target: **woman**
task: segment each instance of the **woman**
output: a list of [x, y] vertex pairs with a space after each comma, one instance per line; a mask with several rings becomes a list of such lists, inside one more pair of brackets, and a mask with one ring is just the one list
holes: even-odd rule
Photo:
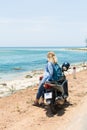
[[[42, 98], [44, 93], [44, 86], [43, 86], [46, 81], [58, 80], [58, 78], [62, 75], [62, 71], [60, 67], [57, 63], [57, 58], [55, 54], [55, 53], [50, 51], [50, 52], [47, 53], [47, 60], [48, 60], [45, 70], [44, 75], [39, 85], [38, 91], [36, 96], [36, 100], [35, 100], [33, 105], [37, 106], [40, 105], [39, 102], [40, 97], [42, 96]], [[42, 104], [44, 103], [44, 98], [43, 98], [42, 99], [41, 105]], [[55, 69], [55, 66], [57, 66], [57, 69]]]

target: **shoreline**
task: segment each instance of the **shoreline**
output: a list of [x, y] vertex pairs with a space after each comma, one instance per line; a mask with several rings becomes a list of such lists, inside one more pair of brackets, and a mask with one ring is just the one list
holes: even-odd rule
[[[6, 74], [3, 74], [2, 78], [1, 76], [0, 78], [0, 82], [9, 81], [14, 80], [19, 78], [23, 78], [23, 76], [30, 75], [30, 77], [33, 76], [34, 71], [35, 72], [39, 73], [39, 71], [44, 71], [44, 69], [40, 68], [41, 69], [38, 68], [36, 69], [23, 72], [13, 73], [8, 74], [10, 73], [7, 74], [7, 77], [5, 76]], [[81, 62], [71, 63], [70, 67], [71, 66], [72, 69], [75, 65], [75, 67], [79, 68], [83, 67], [82, 68], [87, 66], [87, 61], [85, 61]], [[61, 65], [60, 64], [60, 66], [61, 66]]]
[[4, 80], [0, 81], [0, 99], [2, 97], [9, 96], [14, 93], [15, 93], [20, 90], [25, 89], [30, 87], [35, 86], [39, 83], [39, 76], [42, 75], [43, 75], [43, 70], [33, 70], [35, 71], [31, 71], [27, 72], [20, 76], [18, 76], [11, 80]]
[[[9, 96], [14, 93], [15, 93], [20, 90], [35, 86], [38, 86], [39, 82], [39, 77], [43, 75], [44, 71], [45, 70], [39, 69], [41, 70], [35, 70], [23, 73], [23, 75], [15, 77], [14, 79], [10, 80], [4, 80], [0, 81], [0, 98], [2, 97]], [[87, 65], [81, 64], [74, 64], [72, 65], [71, 65], [69, 70], [66, 72], [65, 71], [65, 75], [69, 75], [69, 74], [73, 76], [73, 70], [74, 72], [73, 67], [74, 67], [77, 69], [75, 70], [76, 72], [77, 73], [84, 70], [87, 70]]]

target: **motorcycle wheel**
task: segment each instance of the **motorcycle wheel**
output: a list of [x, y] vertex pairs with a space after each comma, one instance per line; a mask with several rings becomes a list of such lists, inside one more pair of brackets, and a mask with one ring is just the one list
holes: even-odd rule
[[52, 113], [52, 114], [56, 114], [57, 112], [56, 105], [52, 104], [49, 105], [49, 106]]

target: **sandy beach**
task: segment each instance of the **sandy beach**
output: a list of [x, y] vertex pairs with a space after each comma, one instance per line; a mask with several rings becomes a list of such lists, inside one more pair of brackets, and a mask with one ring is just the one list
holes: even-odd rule
[[78, 66], [78, 68], [76, 68], [76, 74], [74, 78], [73, 71], [73, 66], [66, 74], [66, 76], [68, 80], [69, 90], [69, 96], [66, 103], [62, 108], [58, 109], [58, 112], [54, 115], [50, 114], [49, 110], [47, 110], [47, 107], [43, 108], [32, 106], [33, 101], [35, 98], [35, 97], [38, 87], [39, 80], [38, 80], [41, 75], [43, 75], [43, 70], [35, 71], [34, 70], [31, 74], [30, 72], [25, 75], [24, 75], [19, 78], [9, 81], [1, 81], [0, 84], [0, 130], [25, 130], [23, 129], [30, 130], [39, 130], [37, 129], [44, 130], [74, 130], [87, 130], [87, 123], [86, 125], [87, 117], [87, 73], [87, 69], [86, 67]]

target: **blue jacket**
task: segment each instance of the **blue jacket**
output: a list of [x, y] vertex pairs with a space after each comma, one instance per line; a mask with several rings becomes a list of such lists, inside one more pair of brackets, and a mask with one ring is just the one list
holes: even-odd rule
[[59, 65], [58, 64], [54, 64], [50, 62], [47, 62], [47, 66], [46, 64], [44, 75], [43, 78], [41, 82], [44, 83], [45, 81], [58, 80], [62, 75], [62, 71]]

